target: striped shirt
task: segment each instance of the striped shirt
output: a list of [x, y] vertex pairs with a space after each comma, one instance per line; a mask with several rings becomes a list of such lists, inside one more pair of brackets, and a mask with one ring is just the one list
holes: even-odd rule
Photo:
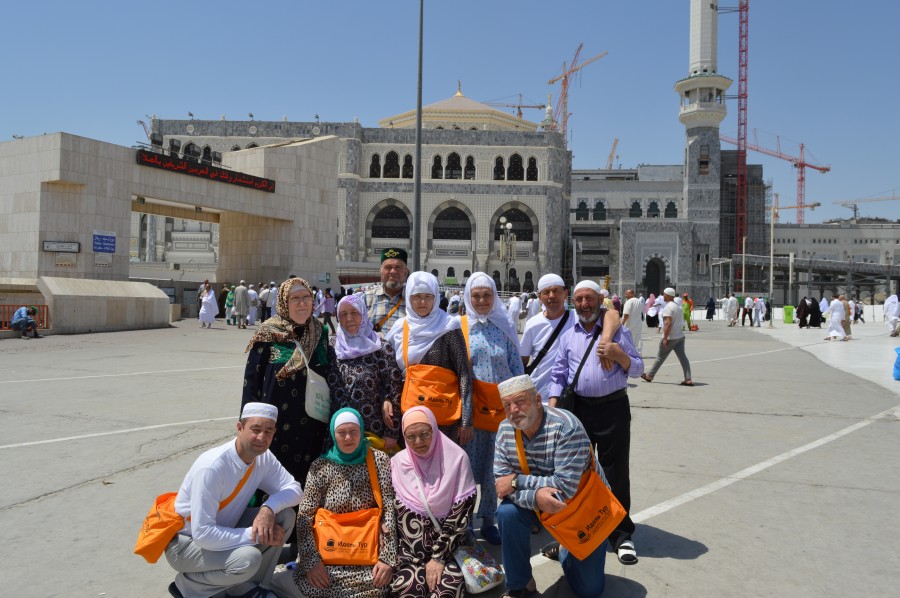
[[383, 284], [365, 293], [365, 302], [368, 309], [370, 320], [374, 326], [381, 322], [394, 307], [400, 302], [400, 306], [381, 325], [381, 335], [384, 336], [391, 328], [396, 321], [406, 316], [406, 305], [402, 303], [404, 295], [404, 291], [402, 290], [392, 298], [384, 291]]
[[537, 509], [536, 492], [541, 487], [555, 487], [561, 492], [564, 501], [571, 499], [576, 493], [582, 474], [590, 465], [591, 444], [582, 424], [569, 412], [549, 407], [543, 407], [542, 421], [533, 438], [522, 435], [526, 461], [530, 471], [530, 475], [524, 475], [518, 459], [515, 434], [515, 430], [508, 420], [501, 422], [497, 433], [493, 468], [495, 478], [517, 473], [517, 490], [509, 497], [517, 506], [528, 509]]
[[[637, 378], [644, 372], [644, 363], [640, 354], [633, 346], [630, 332], [625, 326], [619, 326], [612, 339], [630, 356], [631, 362], [627, 373], [618, 363], [614, 364], [611, 370], [605, 370], [601, 367], [597, 350], [598, 339], [587, 358], [578, 380], [575, 390], [579, 396], [590, 397], [602, 397], [627, 387], [627, 377]], [[580, 321], [561, 335], [551, 375], [551, 381], [548, 392], [549, 397], [559, 397], [564, 387], [572, 381], [583, 357], [592, 339], [593, 331], [587, 332]]]

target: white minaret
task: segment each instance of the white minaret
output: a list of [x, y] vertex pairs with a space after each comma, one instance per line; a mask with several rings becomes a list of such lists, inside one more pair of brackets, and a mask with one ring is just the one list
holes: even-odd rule
[[680, 98], [679, 119], [686, 129], [686, 141], [683, 191], [686, 205], [685, 216], [692, 224], [691, 246], [690, 250], [692, 267], [690, 286], [698, 296], [707, 296], [710, 277], [709, 261], [719, 255], [720, 203], [720, 152], [719, 125], [726, 115], [725, 93], [733, 81], [717, 73], [717, 7], [708, 0], [691, 0], [689, 76], [677, 82], [674, 87]]

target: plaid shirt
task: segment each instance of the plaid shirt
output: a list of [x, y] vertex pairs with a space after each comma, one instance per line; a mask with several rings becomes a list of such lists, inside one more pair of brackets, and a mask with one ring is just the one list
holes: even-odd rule
[[406, 316], [406, 305], [402, 303], [404, 293], [402, 290], [392, 298], [384, 292], [383, 285], [379, 285], [372, 290], [366, 292], [365, 297], [365, 301], [372, 324], [376, 325], [384, 319], [394, 306], [401, 303], [391, 316], [381, 324], [380, 334], [383, 336], [388, 332], [396, 321]]

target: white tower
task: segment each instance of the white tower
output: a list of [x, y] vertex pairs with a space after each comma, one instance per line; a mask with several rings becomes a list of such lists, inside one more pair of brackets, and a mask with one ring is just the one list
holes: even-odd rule
[[726, 115], [725, 93], [733, 81], [717, 73], [717, 6], [708, 0], [691, 0], [690, 41], [690, 61], [689, 76], [677, 82], [674, 87], [680, 98], [679, 119], [686, 129], [686, 140], [684, 174], [684, 195], [686, 206], [686, 217], [693, 224], [690, 254], [693, 266], [691, 276], [695, 293], [710, 283], [710, 259], [719, 256], [720, 197], [720, 152], [719, 125]]

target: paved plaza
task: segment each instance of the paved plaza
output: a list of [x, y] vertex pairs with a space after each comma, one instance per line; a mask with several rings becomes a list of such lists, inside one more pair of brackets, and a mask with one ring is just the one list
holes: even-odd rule
[[[853, 342], [824, 342], [825, 330], [803, 330], [776, 322], [776, 328], [727, 328], [722, 321], [704, 322], [686, 340], [696, 388], [680, 387], [681, 371], [672, 355], [652, 383], [632, 382], [632, 492], [639, 565], [627, 567], [608, 555], [606, 596], [894, 596], [900, 579], [900, 433], [900, 384], [891, 377], [898, 339], [888, 338], [886, 324], [868, 322], [855, 328]], [[152, 566], [131, 553], [139, 525], [156, 494], [177, 490], [190, 464], [203, 451], [233, 436], [239, 410], [245, 347], [251, 332], [222, 326], [207, 331], [191, 320], [166, 329], [0, 341], [0, 401], [5, 433], [0, 443], [0, 526], [4, 597], [164, 597], [174, 574], [164, 560]], [[542, 597], [572, 596], [558, 566], [537, 554], [547, 535], [533, 539], [534, 571]], [[656, 351], [658, 335], [645, 329], [643, 351], [649, 366]]]

